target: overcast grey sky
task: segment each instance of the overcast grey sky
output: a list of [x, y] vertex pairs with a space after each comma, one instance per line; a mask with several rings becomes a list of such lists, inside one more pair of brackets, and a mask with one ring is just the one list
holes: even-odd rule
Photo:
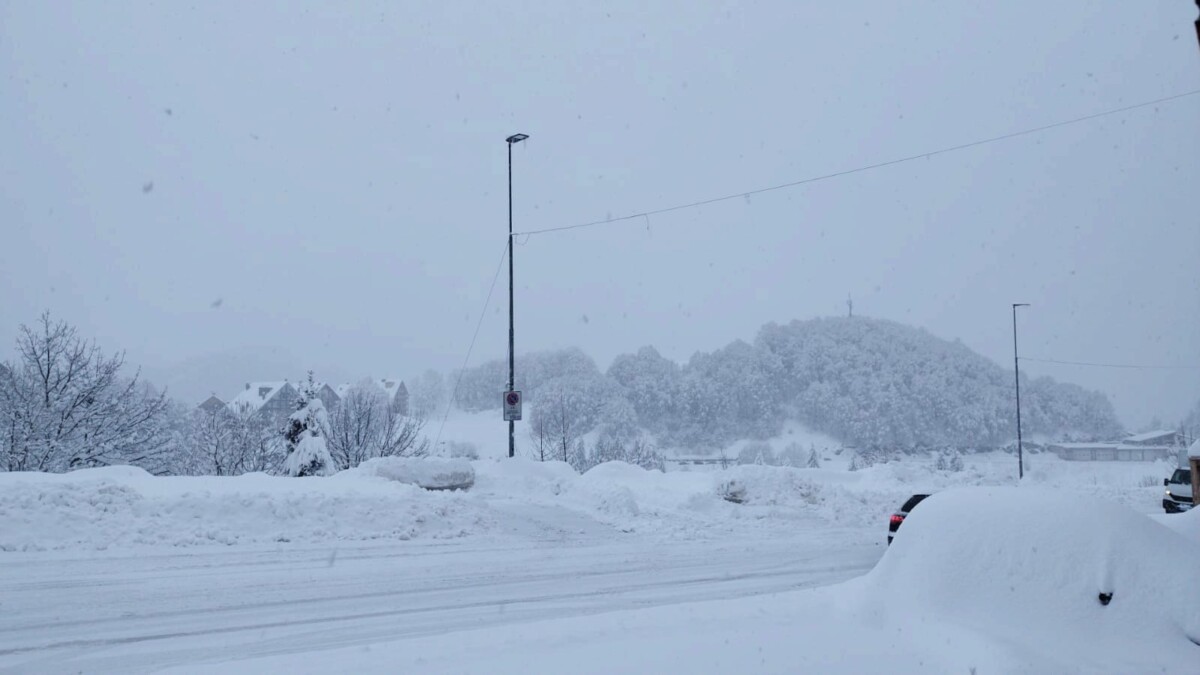
[[[532, 136], [514, 152], [516, 230], [567, 225], [739, 192], [976, 140], [1200, 88], [1200, 56], [1191, 27], [1196, 7], [1189, 0], [956, 2], [659, 2], [53, 3], [0, 1], [0, 356], [9, 356], [17, 328], [48, 308], [190, 398], [257, 379], [295, 378], [308, 366], [333, 379], [457, 368], [463, 357], [504, 247], [506, 222], [505, 136], [520, 131]], [[529, 238], [516, 248], [518, 351], [579, 345], [605, 367], [614, 355], [651, 343], [676, 360], [753, 335], [761, 323], [844, 313], [848, 293], [857, 313], [909, 322], [1011, 365], [1010, 302], [1032, 302], [1021, 318], [1022, 352], [1032, 357], [1132, 364], [1200, 364], [1200, 95], [1151, 108], [806, 186], [614, 225]], [[1157, 415], [1174, 422], [1200, 395], [1200, 370], [1099, 369], [1029, 363], [1027, 369], [1106, 391], [1131, 427]], [[501, 277], [472, 362], [505, 354], [506, 289]]]

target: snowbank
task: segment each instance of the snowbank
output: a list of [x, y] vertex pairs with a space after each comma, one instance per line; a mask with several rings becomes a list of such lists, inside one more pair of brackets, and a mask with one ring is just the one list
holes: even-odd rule
[[1200, 508], [1194, 508], [1186, 512], [1177, 514], [1157, 514], [1152, 517], [1157, 521], [1181, 534], [1185, 537], [1200, 545]]
[[292, 478], [253, 474], [234, 477], [157, 477], [128, 466], [75, 471], [67, 474], [0, 473], [0, 551], [30, 551], [70, 549], [103, 550], [111, 547], [223, 545], [322, 541], [459, 537], [489, 530], [487, 509], [459, 493], [432, 493], [414, 486], [349, 472], [329, 477]]

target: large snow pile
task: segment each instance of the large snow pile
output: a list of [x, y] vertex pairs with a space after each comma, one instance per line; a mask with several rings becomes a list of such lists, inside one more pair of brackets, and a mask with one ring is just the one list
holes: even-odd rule
[[348, 471], [330, 477], [301, 479], [254, 474], [232, 477], [156, 477], [133, 467], [109, 467], [62, 474], [0, 473], [0, 551], [79, 549], [103, 550], [111, 547], [224, 545], [289, 542], [460, 537], [489, 530], [490, 515], [483, 506], [461, 493], [430, 492], [411, 485]]
[[[861, 583], [861, 614], [871, 623], [905, 626], [917, 634], [951, 625], [1000, 645], [1012, 646], [1013, 667], [1043, 670], [1048, 662], [1090, 672], [1143, 672], [1148, 664], [1172, 664], [1185, 670], [1200, 668], [1200, 584], [1196, 573], [1200, 545], [1119, 504], [1026, 488], [970, 488], [935, 494], [913, 511], [884, 558]], [[1101, 603], [1101, 594], [1112, 594], [1108, 605]]]
[[1180, 514], [1155, 514], [1154, 519], [1181, 534], [1200, 545], [1200, 508], [1195, 508]]

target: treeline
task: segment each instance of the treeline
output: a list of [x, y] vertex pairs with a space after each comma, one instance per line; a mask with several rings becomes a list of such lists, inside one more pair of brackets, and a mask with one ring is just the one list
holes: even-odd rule
[[[658, 445], [715, 450], [741, 438], [764, 439], [778, 434], [789, 418], [857, 447], [912, 451], [940, 448], [984, 449], [1002, 446], [1013, 438], [1015, 410], [1011, 372], [958, 343], [942, 340], [925, 331], [889, 321], [855, 317], [818, 319], [763, 326], [753, 344], [738, 340], [712, 353], [697, 353], [684, 365], [669, 361], [650, 346], [616, 358], [605, 374], [579, 349], [526, 354], [517, 360], [517, 387], [525, 391], [535, 410], [567, 397], [578, 401], [581, 435], [598, 427], [633, 425], [651, 434]], [[1110, 438], [1122, 433], [1113, 408], [1105, 395], [1044, 378], [1023, 378], [1022, 414], [1027, 433], [1077, 440]], [[497, 409], [507, 376], [507, 362], [497, 360], [463, 372], [457, 400], [465, 410]]]
[[428, 451], [428, 441], [422, 433], [426, 413], [440, 394], [440, 377], [423, 375], [415, 413], [401, 410], [369, 379], [350, 388], [331, 411], [321, 406], [311, 374], [292, 410], [278, 417], [247, 407], [193, 408], [169, 398], [126, 367], [122, 354], [106, 354], [73, 327], [44, 313], [35, 326], [20, 326], [14, 361], [0, 364], [0, 470], [60, 472], [81, 468], [126, 464], [138, 466], [156, 474], [237, 475], [254, 471], [296, 475], [323, 475], [355, 466], [373, 457], [422, 455]]

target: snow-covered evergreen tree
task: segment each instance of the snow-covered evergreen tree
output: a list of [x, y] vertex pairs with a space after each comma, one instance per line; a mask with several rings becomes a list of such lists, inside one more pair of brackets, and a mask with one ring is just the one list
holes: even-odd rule
[[316, 397], [312, 374], [310, 371], [307, 385], [302, 388], [296, 411], [289, 416], [283, 434], [287, 450], [287, 454], [284, 464], [284, 470], [287, 475], [295, 477], [316, 476], [328, 476], [336, 473], [337, 467], [330, 453], [326, 443], [329, 425], [328, 414], [321, 400]]
[[810, 452], [810, 454], [806, 464], [807, 468], [820, 468], [820, 462], [816, 451], [814, 447]]

